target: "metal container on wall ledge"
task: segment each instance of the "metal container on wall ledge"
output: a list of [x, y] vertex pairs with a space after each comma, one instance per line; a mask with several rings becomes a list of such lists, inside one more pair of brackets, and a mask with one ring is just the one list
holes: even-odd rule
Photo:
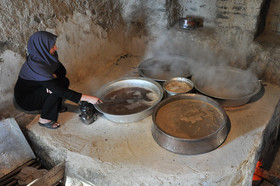
[[202, 27], [202, 20], [198, 18], [190, 17], [186, 17], [184, 18], [180, 18], [179, 21], [179, 27], [183, 29], [194, 29], [200, 27]]

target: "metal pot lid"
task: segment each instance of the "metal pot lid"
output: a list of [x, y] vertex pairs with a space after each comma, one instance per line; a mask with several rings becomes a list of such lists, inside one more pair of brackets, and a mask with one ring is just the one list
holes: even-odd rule
[[165, 81], [171, 78], [176, 77], [189, 77], [191, 76], [190, 69], [188, 62], [184, 59], [180, 57], [172, 57], [168, 58], [158, 57], [153, 57], [145, 60], [141, 62], [141, 63], [138, 67], [138, 71], [141, 76], [145, 77], [150, 78], [156, 81]]
[[251, 97], [259, 92], [261, 88], [261, 84], [255, 75], [248, 71], [242, 70], [237, 68], [229, 67], [214, 67], [203, 70], [203, 73], [193, 75], [191, 80], [194, 82], [195, 89], [204, 94], [214, 98], [228, 100], [234, 100], [242, 99], [247, 97]]

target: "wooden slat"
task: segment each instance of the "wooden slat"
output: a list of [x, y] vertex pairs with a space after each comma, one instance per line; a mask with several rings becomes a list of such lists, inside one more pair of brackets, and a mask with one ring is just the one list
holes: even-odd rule
[[13, 180], [13, 181], [9, 183], [6, 185], [4, 186], [13, 186], [17, 185], [18, 181], [17, 183], [17, 180]]
[[57, 183], [64, 178], [65, 168], [65, 163], [61, 163], [59, 164], [50, 170], [42, 177], [37, 180], [32, 184], [30, 185], [35, 186], [40, 186], [44, 185], [45, 186], [49, 186], [53, 185]]
[[9, 173], [4, 176], [0, 178], [0, 185], [4, 185], [9, 182], [9, 180], [13, 179], [13, 175], [14, 176], [20, 172], [23, 167], [28, 166], [34, 163], [35, 161], [36, 163], [36, 159], [33, 159], [31, 160], [19, 167]]

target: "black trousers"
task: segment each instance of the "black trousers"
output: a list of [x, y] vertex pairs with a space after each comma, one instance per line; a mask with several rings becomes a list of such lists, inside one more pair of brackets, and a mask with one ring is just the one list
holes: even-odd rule
[[[17, 101], [17, 105], [22, 109], [25, 111], [36, 111], [41, 110], [41, 118], [51, 120], [57, 121], [59, 112], [59, 110], [61, 107], [62, 102], [62, 98], [53, 93], [52, 94], [48, 93], [47, 92], [45, 87], [39, 87], [31, 92], [22, 99]], [[68, 88], [70, 83], [68, 78], [64, 77], [63, 78], [59, 78], [57, 79], [60, 85], [66, 88]]]

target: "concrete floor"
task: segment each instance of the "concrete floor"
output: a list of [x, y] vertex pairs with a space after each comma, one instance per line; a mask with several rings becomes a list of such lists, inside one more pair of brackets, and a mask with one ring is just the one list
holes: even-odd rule
[[[70, 111], [60, 114], [59, 121], [62, 125], [58, 130], [51, 130], [37, 126], [39, 115], [31, 122], [26, 126], [26, 131], [31, 142], [33, 149], [39, 157], [50, 165], [55, 165], [62, 161], [66, 161], [67, 185], [86, 184], [105, 185], [185, 185], [186, 183], [196, 185], [250, 185], [252, 181], [252, 177], [256, 163], [259, 157], [261, 148], [266, 138], [270, 137], [277, 122], [279, 111], [278, 107], [280, 87], [267, 83], [265, 87], [264, 95], [260, 98], [249, 104], [235, 108], [227, 108], [226, 110], [231, 122], [231, 130], [225, 142], [218, 148], [213, 151], [207, 153], [196, 155], [181, 155], [170, 152], [159, 146], [154, 140], [151, 134], [152, 117], [150, 116], [143, 120], [138, 122], [124, 124], [120, 124], [112, 122], [100, 115], [97, 121], [90, 125], [86, 125], [81, 122], [78, 116], [79, 112], [77, 105], [67, 102]], [[71, 86], [76, 90], [81, 90], [87, 93], [93, 93], [103, 84], [124, 76], [138, 76], [133, 71], [131, 67], [137, 65], [139, 58], [130, 58], [120, 62], [117, 66], [113, 64], [108, 70], [103, 71], [80, 84]]]

